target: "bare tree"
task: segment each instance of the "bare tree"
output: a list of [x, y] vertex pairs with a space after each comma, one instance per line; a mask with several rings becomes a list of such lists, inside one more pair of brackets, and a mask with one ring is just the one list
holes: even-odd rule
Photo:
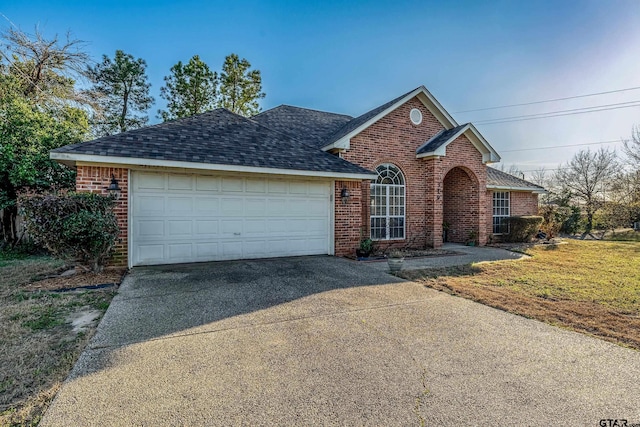
[[4, 69], [18, 80], [24, 96], [32, 99], [37, 103], [61, 100], [83, 102], [87, 100], [80, 91], [76, 91], [74, 85], [76, 79], [83, 76], [89, 59], [88, 54], [84, 51], [85, 43], [77, 39], [73, 39], [68, 32], [65, 40], [60, 41], [57, 34], [51, 39], [46, 39], [37, 27], [34, 34], [30, 35], [16, 28], [11, 28], [3, 32], [0, 36], [0, 57], [5, 64]]
[[587, 224], [583, 238], [593, 230], [593, 216], [605, 200], [605, 192], [610, 181], [616, 171], [617, 163], [615, 151], [601, 149], [596, 152], [588, 150], [581, 150], [566, 164], [561, 166], [554, 176], [562, 188], [583, 205], [587, 218]]
[[633, 163], [636, 169], [640, 169], [640, 126], [634, 126], [632, 130], [632, 136], [630, 140], [623, 141], [624, 145], [623, 149], [625, 153]]

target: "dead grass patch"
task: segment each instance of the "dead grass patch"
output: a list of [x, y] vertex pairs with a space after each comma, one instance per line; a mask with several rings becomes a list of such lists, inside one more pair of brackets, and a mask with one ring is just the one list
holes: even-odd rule
[[451, 269], [408, 271], [401, 272], [401, 277], [422, 282], [427, 286], [467, 298], [510, 312], [597, 336], [607, 340], [640, 349], [640, 244], [629, 242], [570, 241], [565, 245], [550, 247], [531, 247], [526, 252], [533, 257], [515, 262], [503, 261]]
[[115, 293], [115, 289], [54, 293], [47, 290], [74, 287], [113, 281], [119, 283], [122, 277], [122, 271], [110, 271], [102, 277], [94, 275], [78, 275], [65, 278], [48, 279], [32, 285], [31, 280], [60, 272], [63, 263], [49, 257], [28, 257], [23, 259], [3, 260], [0, 266], [0, 375], [0, 426], [36, 425], [52, 399], [95, 330], [95, 325], [75, 333], [68, 319], [75, 313], [87, 310], [105, 311]]

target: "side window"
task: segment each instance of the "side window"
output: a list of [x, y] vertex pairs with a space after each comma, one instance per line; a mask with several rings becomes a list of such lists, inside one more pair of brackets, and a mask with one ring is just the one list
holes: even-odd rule
[[493, 192], [493, 234], [501, 234], [506, 232], [509, 230], [505, 230], [502, 223], [502, 219], [510, 216], [510, 192]]

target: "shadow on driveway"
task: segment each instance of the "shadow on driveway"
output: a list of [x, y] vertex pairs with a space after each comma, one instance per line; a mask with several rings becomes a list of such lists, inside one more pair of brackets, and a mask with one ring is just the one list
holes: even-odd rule
[[125, 279], [91, 342], [41, 422], [41, 426], [102, 425], [482, 425], [598, 425], [599, 419], [624, 418], [640, 423], [640, 358], [637, 352], [458, 298], [385, 274], [366, 264], [323, 256], [137, 268]]

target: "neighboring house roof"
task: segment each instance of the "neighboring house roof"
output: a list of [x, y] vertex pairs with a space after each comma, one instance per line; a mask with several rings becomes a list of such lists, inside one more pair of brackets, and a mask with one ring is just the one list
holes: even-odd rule
[[281, 105], [252, 117], [252, 119], [270, 128], [286, 134], [302, 142], [308, 143], [320, 148], [326, 145], [327, 138], [347, 123], [353, 120], [351, 116], [285, 105]]
[[57, 160], [182, 167], [218, 170], [226, 170], [293, 174], [286, 171], [311, 171], [302, 175], [333, 176], [357, 179], [369, 179], [376, 176], [372, 172], [313, 146], [299, 141], [290, 136], [224, 109], [217, 109], [202, 114], [109, 136], [86, 142], [65, 146], [51, 151], [51, 158]]
[[529, 191], [539, 193], [546, 193], [546, 190], [542, 187], [491, 167], [487, 167], [487, 189], [522, 191]]

